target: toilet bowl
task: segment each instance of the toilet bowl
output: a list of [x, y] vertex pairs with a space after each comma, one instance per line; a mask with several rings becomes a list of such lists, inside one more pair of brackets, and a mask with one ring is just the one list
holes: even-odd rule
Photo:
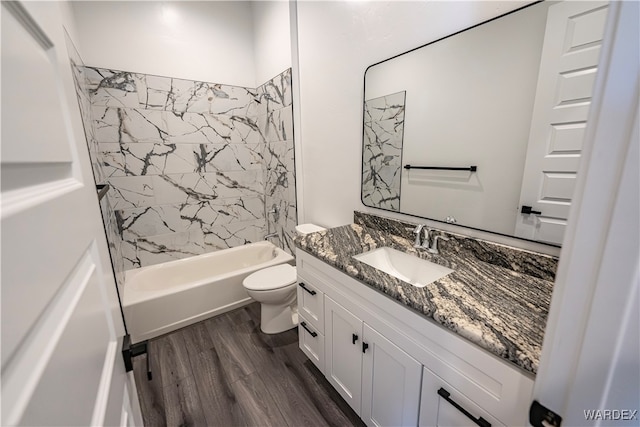
[[[261, 303], [261, 320], [260, 327], [263, 333], [276, 334], [296, 327], [298, 322], [296, 298], [296, 286], [297, 276], [295, 267], [289, 264], [281, 264], [260, 270], [249, 275], [243, 281], [243, 285], [248, 294], [255, 300]], [[321, 231], [326, 229], [313, 224], [301, 224], [296, 227], [296, 232], [300, 235]]]
[[248, 294], [255, 300], [261, 303], [261, 318], [260, 327], [263, 332], [269, 334], [279, 333], [292, 328], [297, 325], [297, 314], [294, 309], [296, 300], [296, 268], [289, 264], [281, 264], [255, 272], [244, 279], [243, 284]]

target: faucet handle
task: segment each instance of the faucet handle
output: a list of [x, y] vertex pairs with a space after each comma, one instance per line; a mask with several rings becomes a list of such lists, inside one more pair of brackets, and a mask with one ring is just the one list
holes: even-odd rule
[[422, 247], [421, 244], [421, 232], [424, 226], [423, 224], [419, 224], [414, 228], [407, 228], [407, 230], [411, 230], [415, 235], [415, 241], [413, 246], [414, 248], [418, 248]]
[[431, 246], [428, 248], [429, 252], [434, 253], [432, 254], [437, 254], [439, 253], [438, 246], [438, 240], [443, 240], [447, 241], [451, 239], [442, 235], [435, 235], [433, 239]]

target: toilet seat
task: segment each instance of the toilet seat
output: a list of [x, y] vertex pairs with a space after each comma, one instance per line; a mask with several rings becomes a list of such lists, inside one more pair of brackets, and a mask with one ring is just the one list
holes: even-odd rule
[[297, 278], [296, 273], [296, 268], [289, 264], [281, 264], [271, 267], [265, 268], [251, 274], [244, 279], [243, 285], [246, 289], [256, 291], [266, 291], [273, 290], [285, 287], [295, 283]]

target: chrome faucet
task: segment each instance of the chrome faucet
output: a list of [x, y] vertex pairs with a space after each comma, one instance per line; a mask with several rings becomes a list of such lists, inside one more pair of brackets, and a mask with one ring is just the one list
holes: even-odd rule
[[430, 236], [432, 229], [431, 229], [425, 225], [424, 228], [424, 238], [422, 243], [421, 248], [429, 249], [429, 245], [431, 240]]
[[270, 238], [274, 237], [278, 237], [278, 233], [276, 232], [272, 232], [274, 233], [270, 233], [265, 235], [264, 240], [268, 240]]
[[441, 235], [437, 235], [432, 239], [431, 246], [426, 245], [425, 247], [429, 252], [433, 254], [437, 254], [439, 253], [438, 246], [438, 239], [447, 241], [450, 239]]
[[[427, 249], [429, 253], [435, 254], [439, 254], [438, 245], [438, 240], [444, 240], [446, 241], [450, 239], [441, 235], [436, 235], [431, 239], [431, 233], [433, 230], [424, 224], [418, 224], [414, 229], [408, 228], [406, 229], [412, 231], [415, 235], [415, 241], [413, 246], [414, 248]], [[424, 237], [425, 238], [421, 239], [421, 235], [424, 230]]]

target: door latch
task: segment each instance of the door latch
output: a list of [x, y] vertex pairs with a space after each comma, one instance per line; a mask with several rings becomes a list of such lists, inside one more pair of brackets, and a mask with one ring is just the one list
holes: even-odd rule
[[139, 343], [133, 344], [131, 343], [131, 339], [129, 334], [124, 336], [122, 348], [122, 354], [124, 361], [126, 373], [133, 370], [133, 357], [139, 356], [143, 354], [147, 354], [146, 364], [147, 376], [147, 380], [152, 380], [152, 375], [150, 363], [150, 357], [149, 350], [148, 341], [144, 341]]
[[529, 416], [529, 420], [530, 424], [534, 427], [558, 427], [561, 425], [562, 417], [539, 403], [539, 402], [534, 400], [530, 408]]

